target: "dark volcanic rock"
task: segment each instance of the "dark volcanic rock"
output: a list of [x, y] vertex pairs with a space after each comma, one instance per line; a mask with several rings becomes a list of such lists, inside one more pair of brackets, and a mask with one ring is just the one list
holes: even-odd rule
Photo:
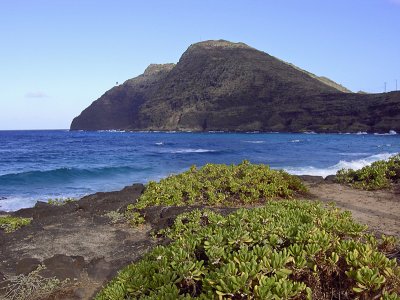
[[144, 184], [133, 184], [132, 186], [128, 186], [120, 191], [112, 192], [101, 192], [90, 195], [83, 198], [77, 202], [78, 208], [90, 213], [95, 214], [103, 214], [106, 212], [113, 210], [119, 210], [125, 207], [129, 204], [135, 203], [144, 190]]
[[[80, 200], [60, 206], [54, 206], [40, 201], [34, 208], [24, 209], [8, 214], [15, 216], [28, 217], [33, 219], [30, 225], [23, 227], [12, 233], [6, 233], [0, 229], [0, 272], [8, 277], [20, 274], [26, 274], [37, 268], [38, 264], [43, 264], [47, 267], [40, 274], [46, 277], [56, 277], [61, 280], [69, 277], [73, 284], [72, 288], [78, 296], [64, 295], [58, 295], [53, 299], [91, 299], [96, 290], [107, 280], [116, 275], [118, 270], [140, 257], [155, 244], [148, 236], [151, 227], [146, 225], [140, 228], [133, 228], [127, 224], [112, 224], [105, 213], [111, 211], [121, 210], [131, 203], [135, 203], [145, 187], [141, 184], [135, 184], [117, 192], [99, 193], [85, 197]], [[79, 278], [76, 283], [73, 278]], [[89, 283], [84, 282], [89, 279]]]
[[400, 131], [400, 91], [382, 94], [369, 94], [345, 93], [346, 89], [326, 78], [319, 77], [241, 43], [233, 43], [221, 40], [203, 42], [191, 45], [176, 64], [150, 65], [143, 74], [109, 90], [74, 119], [71, 125], [72, 130], [122, 129], [127, 130], [182, 130], [203, 131], [214, 130], [237, 131], [282, 131], [355, 132], [360, 131], [377, 132]]
[[18, 275], [22, 274], [26, 275], [35, 270], [41, 263], [41, 262], [39, 259], [35, 258], [24, 258], [19, 261], [18, 262], [16, 266], [16, 275]]
[[115, 268], [112, 263], [111, 263], [107, 261], [103, 258], [95, 258], [88, 264], [87, 269], [88, 276], [94, 280], [99, 281], [111, 280], [113, 275], [115, 275]]
[[338, 182], [336, 180], [336, 176], [334, 175], [328, 175], [324, 180], [325, 183], [334, 183]]
[[43, 219], [49, 217], [55, 217], [64, 215], [72, 212], [77, 210], [78, 206], [76, 202], [71, 202], [61, 206], [51, 205], [46, 202], [38, 201], [33, 208], [29, 208], [21, 209], [13, 213], [14, 216], [29, 218], [39, 219]]
[[304, 175], [299, 175], [301, 176], [298, 176], [301, 180], [306, 182], [316, 184], [320, 183], [324, 181], [324, 178], [321, 176]]
[[44, 260], [43, 263], [47, 268], [45, 270], [41, 271], [41, 275], [48, 278], [55, 277], [61, 280], [64, 280], [68, 278], [72, 280], [72, 279], [79, 278], [83, 269], [85, 266], [85, 259], [81, 256], [69, 256], [61, 254], [57, 254], [49, 258]]

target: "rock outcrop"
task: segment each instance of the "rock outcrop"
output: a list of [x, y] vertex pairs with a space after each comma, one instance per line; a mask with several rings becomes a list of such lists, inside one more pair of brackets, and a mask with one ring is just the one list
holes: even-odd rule
[[190, 46], [184, 53], [177, 64], [150, 65], [143, 74], [109, 90], [74, 119], [71, 125], [71, 130], [105, 130], [109, 129], [130, 130], [179, 130], [202, 131], [220, 130], [229, 131], [270, 131], [293, 132], [311, 131], [324, 132], [355, 132], [359, 131], [376, 132], [400, 131], [400, 91], [382, 94], [364, 94], [352, 93], [343, 87], [326, 78], [317, 76], [244, 44], [220, 40], [201, 42]]

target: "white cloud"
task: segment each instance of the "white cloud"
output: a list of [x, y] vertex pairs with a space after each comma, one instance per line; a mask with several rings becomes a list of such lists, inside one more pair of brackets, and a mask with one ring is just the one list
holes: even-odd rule
[[25, 95], [26, 98], [45, 98], [49, 96], [45, 93], [40, 91], [35, 91], [37, 92], [27, 92]]

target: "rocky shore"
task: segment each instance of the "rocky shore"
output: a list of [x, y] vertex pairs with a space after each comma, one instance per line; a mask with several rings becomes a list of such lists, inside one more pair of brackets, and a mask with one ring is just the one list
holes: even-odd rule
[[[134, 228], [122, 222], [113, 224], [105, 214], [111, 211], [123, 211], [128, 204], [135, 203], [145, 188], [140, 184], [135, 184], [116, 192], [98, 193], [84, 197], [77, 201], [60, 206], [55, 206], [39, 201], [35, 207], [20, 210], [10, 214], [14, 216], [32, 218], [32, 223], [12, 233], [6, 233], [0, 229], [0, 283], [0, 287], [5, 286], [4, 278], [21, 274], [28, 274], [42, 264], [47, 268], [40, 273], [45, 277], [55, 277], [61, 280], [69, 278], [70, 282], [66, 287], [51, 299], [89, 299], [124, 266], [141, 258], [145, 252], [160, 243], [168, 243], [167, 240], [155, 240], [149, 234], [172, 224], [177, 215], [200, 207], [151, 207], [143, 210], [146, 223]], [[300, 176], [310, 190], [309, 199], [335, 203], [340, 207], [351, 211], [356, 220], [369, 226], [372, 231], [378, 234], [388, 234], [400, 237], [400, 185], [395, 186], [392, 190], [376, 191], [362, 191], [334, 183], [334, 177]], [[214, 209], [225, 214], [232, 212], [235, 208]]]

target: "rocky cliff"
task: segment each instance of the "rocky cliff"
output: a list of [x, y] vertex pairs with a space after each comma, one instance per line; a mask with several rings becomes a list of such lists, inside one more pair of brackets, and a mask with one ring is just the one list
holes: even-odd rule
[[284, 131], [353, 132], [357, 131], [384, 132], [391, 130], [400, 131], [400, 92], [381, 94], [362, 94], [352, 93], [329, 79], [317, 76], [244, 44], [220, 40], [201, 42], [190, 46], [184, 53], [177, 64], [150, 65], [143, 74], [109, 90], [74, 119], [71, 125], [71, 130], [97, 130], [110, 129], [133, 130], [180, 130], [203, 131], [217, 130], [232, 131]]

